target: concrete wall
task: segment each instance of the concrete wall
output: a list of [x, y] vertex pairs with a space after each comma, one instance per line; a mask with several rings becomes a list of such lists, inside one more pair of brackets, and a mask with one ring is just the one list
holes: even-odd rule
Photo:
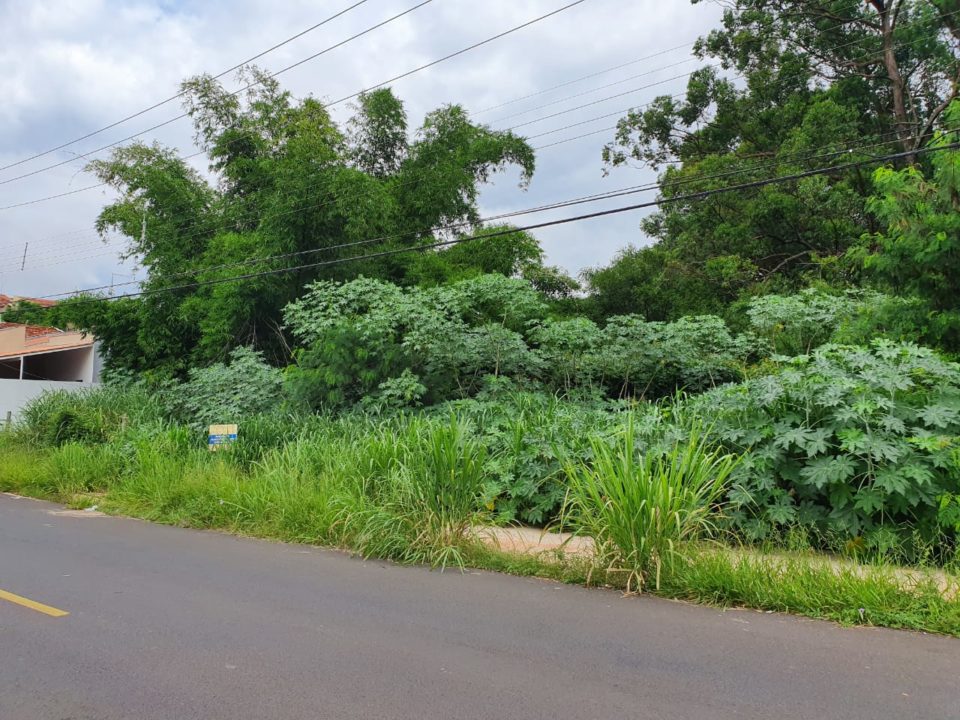
[[8, 411], [12, 412], [12, 416], [15, 421], [20, 412], [28, 402], [48, 390], [64, 390], [78, 392], [90, 389], [95, 386], [90, 383], [18, 380], [0, 379], [0, 429], [5, 420]]

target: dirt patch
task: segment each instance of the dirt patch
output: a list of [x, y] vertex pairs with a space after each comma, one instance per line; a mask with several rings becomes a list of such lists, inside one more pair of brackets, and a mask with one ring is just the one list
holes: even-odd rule
[[107, 517], [104, 513], [94, 510], [87, 509], [85, 510], [74, 510], [48, 511], [48, 514], [58, 516], [88, 518], [97, 517]]
[[531, 555], [551, 554], [552, 555], [561, 554], [573, 557], [586, 557], [593, 553], [594, 543], [592, 538], [573, 535], [569, 533], [556, 533], [528, 527], [486, 527], [475, 531], [476, 537], [486, 544], [504, 552]]
[[[765, 553], [747, 548], [709, 547], [704, 551], [721, 553], [739, 561], [761, 561], [769, 564], [772, 572], [788, 572], [793, 562], [800, 561], [814, 567], [826, 567], [838, 574], [851, 571], [855, 574], [864, 574], [876, 571], [888, 573], [906, 590], [932, 580], [946, 600], [960, 598], [960, 577], [935, 569], [892, 567], [877, 568], [841, 558], [824, 555], [807, 556], [782, 553]], [[593, 554], [594, 542], [592, 538], [565, 533], [550, 532], [530, 527], [516, 526], [512, 527], [486, 527], [475, 530], [475, 536], [486, 545], [504, 552], [522, 555], [580, 558], [587, 558]]]

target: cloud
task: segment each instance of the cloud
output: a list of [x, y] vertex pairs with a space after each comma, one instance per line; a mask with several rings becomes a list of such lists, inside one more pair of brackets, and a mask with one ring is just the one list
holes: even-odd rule
[[[345, 0], [320, 12], [312, 0], [211, 0], [201, 3], [153, 0], [38, 0], [29, 4], [0, 0], [0, 94], [5, 100], [0, 106], [0, 165], [14, 162], [107, 124], [176, 93], [181, 79], [200, 72], [217, 73], [351, 4]], [[660, 0], [589, 0], [575, 8], [394, 84], [415, 126], [430, 109], [454, 101], [476, 111], [690, 41], [717, 23], [720, 9], [712, 5]], [[281, 76], [282, 83], [298, 97], [340, 98], [562, 6], [562, 0], [507, 1], [437, 0], [405, 17]], [[93, 234], [93, 221], [110, 194], [95, 190], [0, 213], [0, 292], [44, 295], [108, 283], [133, 269], [118, 259], [115, 245], [102, 245]], [[537, 173], [528, 191], [519, 190], [515, 173], [499, 177], [482, 194], [483, 213], [493, 214], [647, 182], [655, 178], [649, 171], [619, 170], [604, 179], [599, 150], [612, 133], [601, 133], [539, 151]], [[0, 172], [0, 181], [66, 160], [66, 165], [0, 186], [0, 207], [73, 190], [96, 182], [81, 171], [88, 153], [181, 113], [175, 101], [69, 148]], [[607, 262], [624, 244], [645, 242], [638, 230], [640, 215], [633, 213], [537, 231], [551, 261], [573, 272]], [[693, 69], [695, 64], [660, 72], [539, 109], [535, 108], [684, 58], [682, 50], [475, 116], [498, 128], [532, 120]], [[258, 64], [270, 70], [282, 68], [410, 7], [416, 0], [379, 0], [363, 6], [262, 58]], [[683, 90], [681, 79], [527, 125], [517, 131], [533, 135], [589, 120], [582, 125], [531, 140], [536, 147], [614, 125], [616, 118], [590, 119]], [[180, 120], [145, 136], [194, 153], [189, 123]], [[526, 217], [522, 221], [539, 221], [652, 198], [648, 194]], [[19, 272], [24, 243], [29, 243], [27, 271]], [[350, 111], [344, 104], [333, 111], [340, 122]]]

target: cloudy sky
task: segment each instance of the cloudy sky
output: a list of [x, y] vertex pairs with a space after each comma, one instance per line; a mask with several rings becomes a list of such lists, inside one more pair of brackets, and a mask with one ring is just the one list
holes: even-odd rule
[[[514, 127], [538, 149], [536, 176], [527, 191], [519, 191], [515, 174], [502, 175], [482, 193], [482, 213], [491, 215], [649, 182], [654, 176], [646, 169], [622, 168], [604, 178], [600, 151], [621, 111], [684, 89], [685, 75], [698, 66], [689, 56], [689, 43], [718, 23], [720, 9], [713, 3], [690, 4], [689, 0], [586, 0], [582, 4], [461, 56], [394, 83], [394, 90], [406, 103], [412, 126], [418, 125], [425, 113], [443, 103], [462, 103], [479, 121], [500, 129]], [[203, 72], [218, 73], [352, 5], [355, 0], [32, 0], [0, 0], [0, 166], [6, 166], [68, 142], [175, 94], [182, 78]], [[139, 270], [132, 261], [120, 262], [121, 240], [106, 245], [93, 230], [94, 219], [111, 194], [95, 188], [20, 207], [9, 207], [96, 184], [82, 169], [87, 159], [107, 155], [93, 151], [181, 114], [179, 104], [172, 102], [111, 129], [34, 160], [0, 170], [0, 293], [43, 295], [132, 280]], [[341, 98], [566, 5], [569, 0], [434, 0], [406, 16], [280, 76], [281, 83], [298, 97]], [[638, 229], [639, 215], [631, 213], [537, 231], [550, 261], [573, 272], [608, 261], [624, 244], [645, 242]], [[257, 60], [260, 66], [274, 72], [362, 31], [414, 5], [420, 0], [368, 0], [365, 4]], [[179, 149], [184, 156], [195, 152], [190, 124], [182, 119], [142, 136]], [[641, 195], [523, 217], [523, 221], [536, 222], [652, 198]], [[350, 111], [344, 103], [334, 109], [335, 118], [344, 122]], [[207, 166], [202, 157], [193, 161], [201, 171]], [[25, 270], [20, 269], [26, 244]]]

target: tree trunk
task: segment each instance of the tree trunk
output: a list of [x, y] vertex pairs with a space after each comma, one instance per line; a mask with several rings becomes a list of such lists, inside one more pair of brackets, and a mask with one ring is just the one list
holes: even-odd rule
[[[883, 57], [883, 63], [891, 84], [894, 120], [901, 150], [906, 153], [913, 149], [911, 126], [906, 104], [905, 83], [899, 69], [895, 53], [894, 30], [894, 20], [891, 16], [889, 4], [881, 2], [873, 2], [880, 16], [881, 26]], [[915, 156], [911, 154], [906, 159], [911, 165], [915, 160]]]

